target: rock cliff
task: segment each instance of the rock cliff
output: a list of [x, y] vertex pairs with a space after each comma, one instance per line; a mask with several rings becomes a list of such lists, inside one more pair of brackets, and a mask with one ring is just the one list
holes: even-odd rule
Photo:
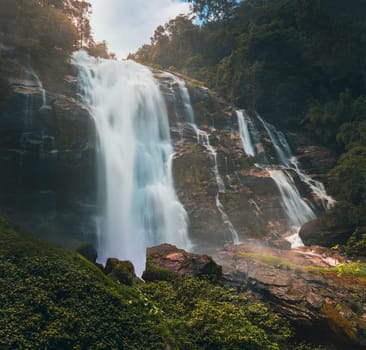
[[[0, 183], [1, 189], [0, 204], [2, 209], [27, 232], [33, 232], [54, 241], [74, 246], [85, 240], [95, 242], [95, 219], [96, 215], [95, 188], [95, 135], [92, 118], [87, 107], [79, 102], [77, 96], [76, 79], [70, 76], [66, 77], [60, 93], [44, 90], [37, 76], [32, 72], [24, 69], [23, 73], [9, 81], [11, 90], [6, 104], [7, 108], [0, 113], [0, 160], [2, 169]], [[182, 91], [183, 81], [171, 74], [155, 71], [154, 75], [159, 84], [167, 106], [175, 149], [173, 172], [178, 195], [188, 213], [190, 236], [197, 251], [219, 246], [233, 239], [232, 228], [236, 231], [240, 239], [253, 237], [262, 239], [275, 246], [289, 246], [281, 237], [289, 228], [278, 188], [267, 172], [256, 167], [254, 158], [245, 154], [238, 130], [238, 122], [235, 108], [224, 101], [220, 96], [194, 82], [187, 83], [195, 120], [189, 120], [189, 112]], [[305, 137], [289, 131], [287, 136], [301, 163], [311, 174], [313, 178], [323, 180], [334, 159], [329, 151], [314, 144]], [[219, 189], [214, 160], [206, 145], [198, 140], [196, 127], [204, 132], [210, 145], [216, 152], [217, 170], [224, 184], [224, 191]], [[301, 182], [294, 173], [295, 180], [299, 183], [302, 196], [311, 202], [317, 210], [321, 211], [317, 198], [306, 189], [301, 190]], [[217, 201], [219, 192], [219, 199], [226, 216], [221, 213]]]
[[95, 213], [95, 186], [94, 145], [95, 141], [93, 123], [87, 107], [77, 101], [75, 93], [76, 80], [69, 78], [64, 79], [64, 94], [44, 90], [36, 74], [25, 68], [9, 80], [10, 91], [5, 104], [6, 108], [0, 111], [0, 161], [2, 170], [0, 176], [0, 209], [11, 217], [25, 232], [33, 233], [59, 243], [75, 245], [82, 239], [95, 240], [94, 218]]

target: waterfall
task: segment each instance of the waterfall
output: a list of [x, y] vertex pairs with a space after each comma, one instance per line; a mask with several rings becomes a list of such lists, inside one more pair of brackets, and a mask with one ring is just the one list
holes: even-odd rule
[[46, 95], [46, 91], [43, 86], [42, 82], [37, 74], [33, 71], [30, 71], [32, 72], [28, 72], [32, 75], [36, 82], [42, 94], [42, 104], [41, 108], [45, 107], [47, 106]]
[[96, 125], [99, 149], [98, 154], [98, 164], [100, 203], [100, 217], [98, 221], [98, 261], [102, 263], [109, 257], [131, 260], [135, 266], [137, 274], [141, 274], [145, 264], [146, 247], [166, 242], [189, 250], [189, 240], [187, 234], [187, 215], [175, 192], [172, 175], [172, 167], [173, 151], [166, 108], [157, 84], [150, 70], [132, 61], [97, 60], [88, 56], [85, 52], [78, 52], [73, 56], [79, 70], [81, 90], [85, 103], [89, 104]]
[[155, 72], [155, 76], [159, 76], [159, 79], [165, 81], [165, 85], [168, 85], [169, 94], [174, 101], [176, 118], [182, 117], [177, 110], [177, 105], [183, 105], [183, 110], [184, 118], [189, 124], [194, 124], [194, 112], [192, 107], [190, 98], [189, 93], [184, 80], [181, 79], [175, 75], [171, 73], [162, 71], [157, 71], [159, 72]]
[[[291, 175], [291, 171], [296, 173], [299, 178], [309, 189], [314, 195], [320, 199], [324, 208], [328, 208], [333, 205], [334, 201], [326, 192], [323, 184], [318, 181], [312, 179], [302, 170], [293, 154], [284, 134], [276, 129], [275, 126], [267, 122], [257, 114], [256, 118], [262, 126], [264, 133], [263, 142], [266, 142], [266, 136], [270, 141], [270, 145], [275, 152], [276, 157], [276, 161], [269, 162], [265, 154], [263, 161], [257, 164], [258, 167], [266, 170], [274, 181], [280, 193], [283, 207], [285, 212], [290, 230], [286, 239], [290, 242], [292, 247], [295, 248], [303, 245], [298, 233], [302, 225], [310, 220], [317, 218], [311, 207], [301, 196]], [[244, 151], [249, 155], [253, 155], [254, 148], [251, 139], [256, 139], [261, 149], [265, 149], [257, 139], [259, 134], [252, 121], [242, 110], [237, 111], [239, 130], [239, 134], [243, 144]], [[252, 127], [248, 128], [249, 121]]]
[[299, 236], [298, 233], [302, 225], [316, 217], [314, 213], [310, 207], [302, 198], [296, 187], [296, 186], [290, 174], [285, 169], [267, 169], [271, 177], [275, 182], [280, 192], [282, 200], [282, 203], [290, 225], [291, 235], [287, 237], [293, 248], [303, 245]]
[[190, 98], [188, 90], [184, 81], [175, 76], [173, 74], [173, 77], [175, 77], [175, 81], [177, 82], [180, 94], [184, 107], [186, 114], [188, 117], [188, 122], [192, 124], [194, 124], [194, 112], [192, 107]]
[[247, 116], [246, 114], [244, 115], [245, 111], [243, 110], [237, 110], [236, 112], [238, 120], [240, 137], [243, 145], [244, 150], [246, 154], [251, 156], [255, 156], [254, 148], [251, 140], [249, 131], [248, 126]]
[[269, 137], [276, 152], [278, 159], [279, 164], [285, 167], [289, 167], [290, 161], [293, 157], [291, 150], [285, 137], [283, 133], [277, 130], [273, 125], [266, 122], [258, 115], [257, 116], [258, 120], [261, 122]]

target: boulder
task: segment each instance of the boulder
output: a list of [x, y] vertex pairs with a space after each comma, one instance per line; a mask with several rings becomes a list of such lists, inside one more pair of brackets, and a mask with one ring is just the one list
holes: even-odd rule
[[[303, 225], [299, 233], [300, 236], [305, 245], [319, 245], [327, 247], [332, 247], [338, 244], [345, 244], [357, 227], [353, 226], [341, 226], [332, 222], [334, 221], [327, 217], [323, 217], [311, 221]], [[362, 227], [360, 231], [366, 230], [366, 227]]]
[[121, 261], [115, 258], [109, 258], [106, 263], [106, 265], [104, 269], [104, 273], [113, 279], [118, 281], [123, 284], [128, 285], [133, 285], [137, 280], [133, 264], [129, 261]]
[[142, 277], [145, 281], [160, 280], [164, 280], [172, 278], [174, 276], [183, 276], [187, 277], [198, 276], [206, 276], [212, 280], [217, 280], [221, 278], [222, 273], [221, 266], [217, 265], [213, 259], [206, 255], [201, 255], [190, 253], [169, 244], [164, 244], [147, 249], [147, 257], [146, 268]]

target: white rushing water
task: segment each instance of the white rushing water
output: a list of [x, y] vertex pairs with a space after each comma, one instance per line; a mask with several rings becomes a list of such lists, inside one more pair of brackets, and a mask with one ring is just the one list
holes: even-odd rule
[[[329, 208], [334, 204], [334, 200], [326, 193], [324, 186], [321, 182], [312, 179], [300, 168], [296, 158], [293, 154], [284, 134], [276, 129], [272, 124], [268, 123], [258, 115], [255, 116], [262, 126], [265, 133], [264, 137], [268, 137], [276, 155], [276, 161], [269, 162], [268, 157], [264, 157], [264, 161], [257, 165], [261, 168], [266, 170], [274, 181], [280, 193], [283, 207], [285, 212], [290, 230], [286, 239], [290, 242], [292, 247], [295, 248], [303, 245], [298, 233], [303, 224], [317, 217], [309, 204], [309, 203], [302, 198], [291, 175], [291, 171], [296, 173], [300, 180], [308, 187], [315, 197], [320, 199], [324, 208]], [[239, 132], [243, 145], [244, 151], [249, 155], [253, 155], [252, 152], [255, 146], [249, 144], [252, 138], [258, 138], [259, 132], [253, 127], [248, 129], [249, 116], [237, 111], [239, 126]], [[247, 137], [248, 132], [251, 137]]]
[[37, 74], [33, 71], [30, 72], [30, 73], [34, 78], [42, 94], [42, 104], [41, 108], [47, 106], [46, 95], [46, 91], [43, 86], [42, 82]]
[[74, 54], [74, 59], [79, 68], [81, 87], [85, 102], [89, 104], [95, 121], [99, 145], [98, 166], [101, 216], [98, 222], [98, 261], [104, 263], [108, 256], [131, 260], [135, 266], [138, 275], [144, 270], [146, 247], [166, 242], [188, 249], [190, 244], [187, 234], [187, 215], [174, 190], [172, 174], [172, 162], [173, 154], [166, 108], [158, 87], [149, 69], [132, 61], [95, 60], [82, 51]]
[[275, 182], [280, 192], [284, 209], [290, 226], [291, 234], [288, 238], [293, 248], [303, 245], [299, 236], [298, 233], [303, 224], [311, 220], [316, 218], [316, 216], [310, 207], [301, 196], [290, 174], [286, 170], [280, 169], [267, 169], [271, 177]]
[[243, 145], [244, 150], [247, 155], [254, 156], [255, 154], [253, 143], [252, 143], [248, 126], [248, 122], [246, 113], [242, 110], [237, 110], [236, 112], [238, 120], [240, 137]]

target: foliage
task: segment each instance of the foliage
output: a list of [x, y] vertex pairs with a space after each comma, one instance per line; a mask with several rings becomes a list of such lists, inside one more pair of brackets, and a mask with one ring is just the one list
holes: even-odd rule
[[72, 74], [72, 68], [69, 63], [70, 54], [75, 50], [84, 47], [90, 48], [90, 53], [103, 57], [109, 56], [105, 42], [95, 43], [92, 36], [89, 18], [91, 11], [91, 4], [84, 0], [69, 0], [65, 1], [55, 0], [0, 0], [0, 49], [2, 70], [1, 75], [4, 80], [13, 75], [9, 68], [15, 60], [27, 68], [37, 72], [46, 88], [50, 85], [56, 85], [58, 81], [61, 82], [66, 74]]
[[338, 275], [345, 275], [363, 278], [366, 277], [366, 265], [365, 263], [361, 263], [361, 261], [354, 261], [356, 262], [346, 263], [342, 263], [338, 264], [336, 268]]
[[177, 344], [182, 349], [228, 349], [232, 350], [239, 349], [285, 349], [292, 334], [291, 330], [286, 321], [271, 312], [261, 303], [250, 301], [248, 297], [243, 294], [239, 295], [230, 290], [212, 284], [207, 281], [193, 278], [174, 279], [170, 282], [163, 281], [147, 283], [140, 287], [142, 292], [150, 299], [154, 301], [161, 312], [167, 320], [167, 324], [172, 331]]
[[153, 313], [153, 305], [142, 298], [138, 292], [130, 287], [120, 285], [107, 278], [101, 270], [77, 254], [53, 247], [46, 243], [21, 235], [5, 220], [0, 218], [0, 306], [0, 348], [5, 349], [121, 349], [162, 349], [164, 344], [163, 333], [167, 331], [159, 316]]
[[106, 59], [110, 58], [114, 58], [114, 54], [109, 53], [108, 50], [107, 43], [104, 41], [97, 43], [91, 43], [86, 49], [89, 55], [96, 57], [104, 58]]
[[357, 146], [352, 148], [341, 156], [337, 165], [329, 174], [330, 188], [337, 198], [352, 203], [356, 206], [364, 206], [366, 203], [366, 147], [362, 146]]
[[[346, 5], [339, 1], [289, 1], [277, 0], [263, 1], [247, 0], [236, 5], [229, 20], [194, 26], [187, 17], [184, 22], [175, 20], [159, 27], [150, 45], [146, 45], [133, 56], [139, 60], [142, 56], [145, 63], [160, 64], [164, 69], [173, 66], [180, 72], [193, 75], [213, 88], [217, 89], [232, 101], [240, 105], [257, 109], [262, 113], [278, 122], [292, 120], [297, 124], [305, 116], [307, 102], [312, 99], [323, 103], [349, 88], [352, 95], [357, 96], [365, 92], [365, 49], [364, 22], [358, 11], [365, 6], [358, 0], [353, 0]], [[226, 6], [231, 2], [213, 1], [193, 1], [194, 9], [206, 15], [217, 6]], [[185, 48], [179, 55], [171, 54], [178, 45]], [[181, 29], [190, 27], [189, 31], [169, 29]], [[347, 55], [351, 51], [355, 54]], [[336, 12], [334, 7], [341, 11]], [[337, 15], [342, 12], [342, 16]]]
[[[348, 240], [344, 248], [347, 254], [351, 256], [366, 256], [366, 233], [362, 233], [364, 234], [356, 235], [358, 234], [353, 234]], [[366, 276], [366, 266], [365, 269], [365, 278]]]
[[209, 21], [216, 21], [228, 18], [233, 13], [234, 9], [237, 4], [237, 0], [188, 0], [189, 3], [191, 3], [191, 9], [192, 13], [197, 14], [200, 20]]

